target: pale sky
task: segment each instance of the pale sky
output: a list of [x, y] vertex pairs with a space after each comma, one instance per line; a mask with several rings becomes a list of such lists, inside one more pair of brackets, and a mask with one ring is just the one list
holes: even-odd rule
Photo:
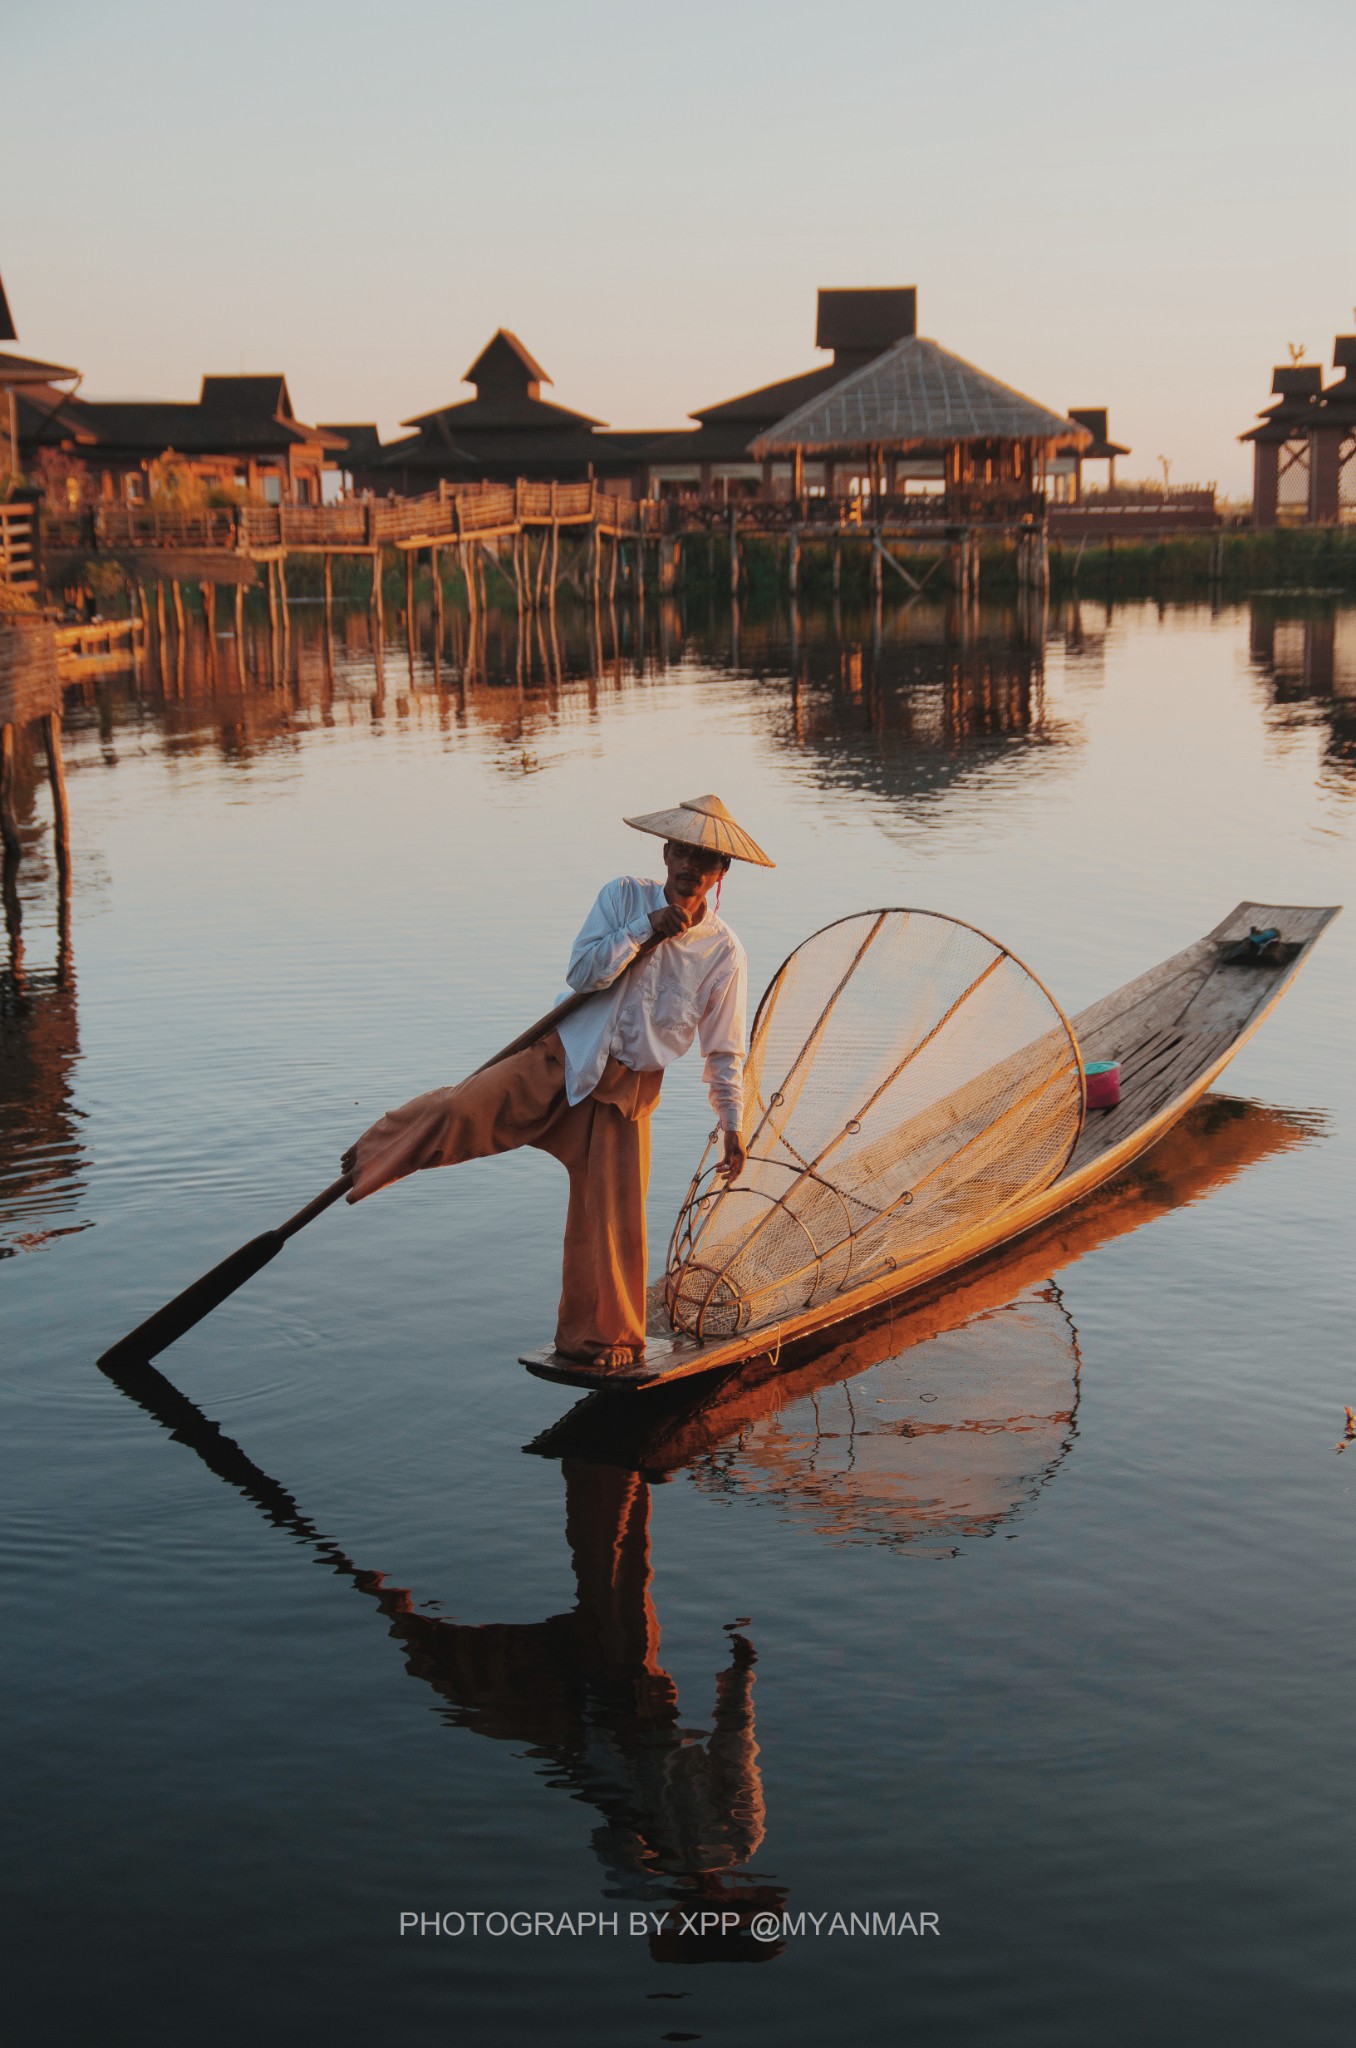
[[284, 371], [301, 418], [397, 421], [468, 395], [460, 376], [499, 324], [517, 332], [555, 380], [546, 397], [619, 426], [679, 426], [692, 408], [812, 366], [816, 287], [917, 284], [920, 331], [1051, 407], [1107, 404], [1113, 438], [1133, 446], [1122, 475], [1159, 473], [1246, 493], [1251, 467], [1235, 436], [1251, 424], [1290, 341], [1327, 364], [1334, 334], [1356, 330], [1356, 8], [1347, 0], [1139, 0], [1139, 5], [767, 0], [537, 0], [194, 4], [194, 0], [71, 0], [53, 9], [0, 0], [0, 163], [9, 200], [0, 229], [0, 265], [24, 351], [79, 367], [87, 396], [194, 397], [202, 372]]

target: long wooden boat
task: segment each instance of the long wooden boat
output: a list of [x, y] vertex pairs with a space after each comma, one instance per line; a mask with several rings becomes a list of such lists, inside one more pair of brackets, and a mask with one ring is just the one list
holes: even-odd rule
[[[646, 1358], [633, 1368], [605, 1371], [563, 1359], [549, 1346], [520, 1358], [536, 1376], [570, 1386], [631, 1392], [777, 1355], [787, 1344], [930, 1285], [1033, 1229], [1078, 1202], [1153, 1145], [1201, 1097], [1282, 996], [1341, 906], [1307, 907], [1243, 902], [1205, 936], [1070, 1019], [1085, 1063], [1117, 1061], [1121, 1070], [1121, 1096], [1115, 1109], [1088, 1111], [1079, 1140], [1064, 1169], [1049, 1186], [1003, 1209], [906, 1267], [822, 1301], [801, 1314], [704, 1342], [669, 1331], [664, 1314], [662, 1286], [652, 1288]], [[1246, 943], [1251, 932], [1275, 929], [1279, 940], [1256, 956]]]

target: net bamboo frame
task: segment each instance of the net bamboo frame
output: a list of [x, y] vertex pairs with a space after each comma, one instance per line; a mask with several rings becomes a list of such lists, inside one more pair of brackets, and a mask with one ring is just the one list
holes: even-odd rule
[[717, 1180], [719, 1133], [713, 1133], [676, 1221], [667, 1260], [666, 1303], [673, 1328], [704, 1340], [764, 1327], [908, 1266], [992, 1215], [1049, 1185], [1067, 1165], [1083, 1126], [1084, 1076], [1074, 1029], [1047, 989], [1009, 950], [971, 924], [933, 912], [895, 908], [854, 914], [814, 933], [783, 962], [759, 1004], [744, 1072], [748, 1163], [733, 1187]]

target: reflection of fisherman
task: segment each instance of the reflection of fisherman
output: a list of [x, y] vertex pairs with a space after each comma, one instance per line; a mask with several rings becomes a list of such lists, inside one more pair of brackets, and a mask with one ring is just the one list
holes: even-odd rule
[[647, 1896], [653, 1879], [672, 1878], [697, 1896], [721, 1895], [763, 1840], [765, 1817], [754, 1730], [752, 1648], [742, 1636], [732, 1635], [732, 1664], [717, 1677], [713, 1732], [705, 1739], [679, 1725], [677, 1688], [658, 1662], [659, 1629], [651, 1595], [648, 1485], [640, 1475], [565, 1459], [567, 1530], [576, 1575], [577, 1605], [571, 1613], [530, 1624], [464, 1625], [417, 1613], [410, 1593], [384, 1588], [376, 1596], [407, 1652], [408, 1668], [451, 1702], [457, 1723], [484, 1734], [539, 1748], [606, 1820], [594, 1844], [624, 1895]]
[[[383, 1116], [344, 1157], [355, 1202], [408, 1173], [530, 1145], [550, 1153], [568, 1169], [570, 1192], [556, 1348], [563, 1356], [604, 1366], [629, 1366], [645, 1352], [645, 1200], [649, 1167], [649, 1117], [658, 1099], [663, 1069], [700, 1039], [710, 1098], [725, 1136], [721, 1173], [732, 1180], [744, 1165], [742, 1079], [746, 1008], [746, 971], [743, 947], [706, 900], [734, 859], [773, 865], [715, 796], [706, 796], [625, 822], [664, 840], [665, 883], [622, 877], [604, 887], [574, 946], [568, 971], [571, 991], [598, 995], [536, 1044], [453, 1087], [432, 1091]], [[663, 940], [628, 974], [643, 945]]]

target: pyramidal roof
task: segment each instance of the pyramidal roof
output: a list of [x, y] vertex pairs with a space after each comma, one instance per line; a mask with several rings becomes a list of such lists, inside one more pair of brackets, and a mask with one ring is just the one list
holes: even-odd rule
[[803, 449], [848, 451], [875, 444], [898, 448], [942, 441], [989, 439], [1036, 440], [1051, 446], [1085, 448], [1093, 438], [1086, 427], [1042, 406], [926, 338], [909, 335], [870, 362], [781, 419], [752, 444], [755, 457]]

